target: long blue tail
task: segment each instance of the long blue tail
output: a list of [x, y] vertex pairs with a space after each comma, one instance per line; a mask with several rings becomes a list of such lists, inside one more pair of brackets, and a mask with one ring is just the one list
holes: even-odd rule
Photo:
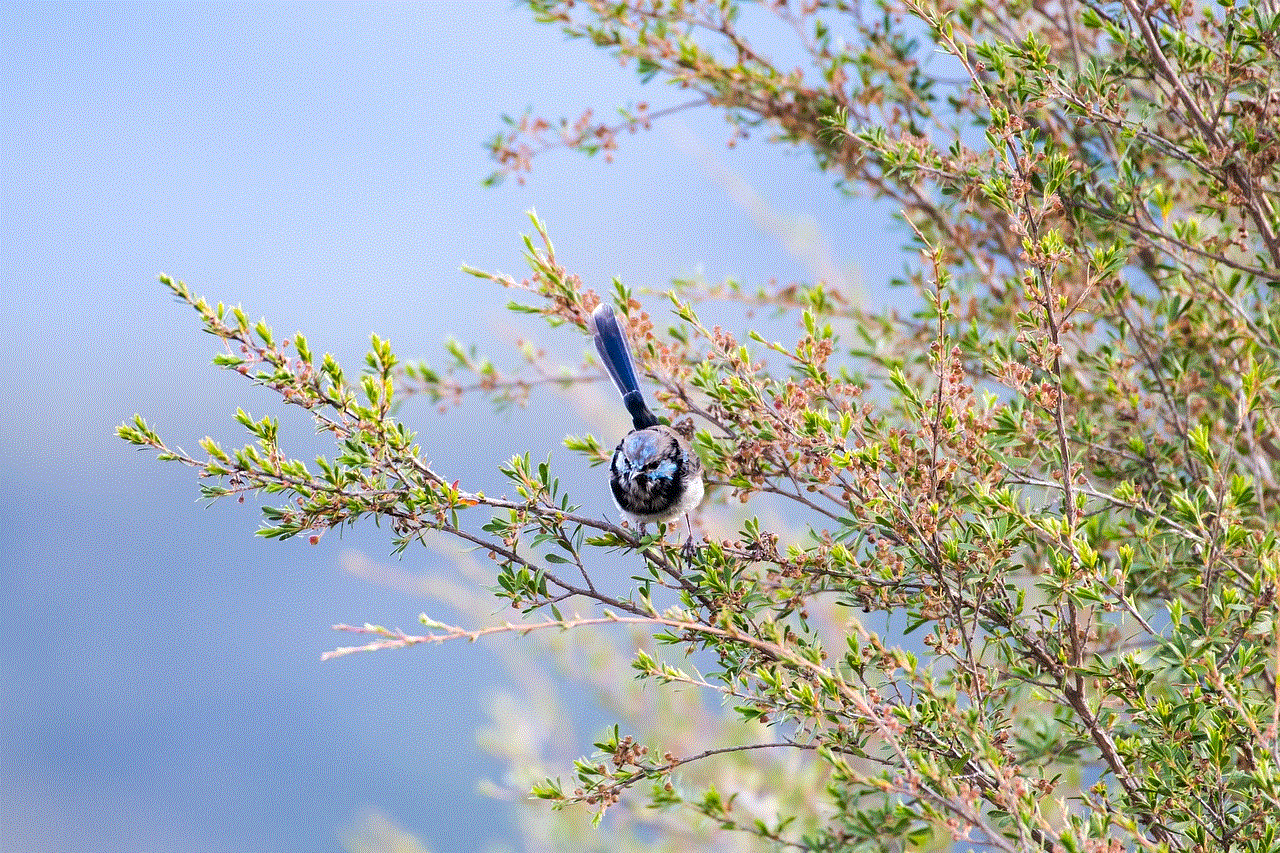
[[631, 415], [635, 429], [643, 429], [660, 423], [656, 416], [649, 410], [640, 391], [636, 373], [625, 334], [613, 310], [609, 305], [603, 303], [594, 310], [592, 317], [595, 345], [612, 379], [622, 395], [624, 404]]

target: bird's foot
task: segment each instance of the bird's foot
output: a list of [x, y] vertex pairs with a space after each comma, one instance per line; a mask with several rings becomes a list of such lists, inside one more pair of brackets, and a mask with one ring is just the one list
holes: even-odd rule
[[685, 564], [691, 567], [698, 553], [698, 548], [691, 533], [688, 537], [681, 548], [680, 554]]

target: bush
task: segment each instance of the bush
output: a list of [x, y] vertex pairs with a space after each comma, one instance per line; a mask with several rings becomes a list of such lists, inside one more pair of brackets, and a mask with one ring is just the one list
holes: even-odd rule
[[[439, 532], [478, 546], [497, 564], [497, 594], [526, 615], [522, 623], [475, 630], [428, 620], [422, 636], [365, 626], [372, 649], [513, 631], [633, 624], [654, 638], [630, 662], [641, 681], [692, 684], [721, 695], [755, 738], [678, 756], [653, 718], [643, 740], [613, 730], [567, 782], [547, 779], [533, 794], [561, 805], [585, 801], [599, 814], [626, 796], [733, 831], [741, 849], [866, 850], [924, 849], [1276, 851], [1280, 846], [1276, 593], [1280, 520], [1280, 14], [1274, 4], [897, 2], [768, 4], [745, 15], [732, 3], [530, 2], [535, 15], [630, 62], [640, 74], [696, 93], [683, 107], [722, 110], [740, 136], [762, 129], [778, 142], [810, 149], [841, 191], [893, 199], [912, 235], [908, 277], [926, 307], [910, 318], [868, 310], [824, 283], [751, 290], [674, 282], [669, 293], [675, 325], [661, 332], [624, 285], [602, 298], [559, 264], [541, 222], [527, 241], [528, 279], [471, 271], [524, 295], [518, 309], [584, 328], [593, 306], [608, 297], [628, 319], [637, 357], [669, 415], [691, 418], [714, 501], [786, 500], [809, 535], [791, 544], [751, 517], [734, 537], [706, 540], [687, 565], [661, 529], [644, 533], [580, 513], [548, 464], [517, 456], [503, 469], [516, 497], [481, 495], [431, 467], [391, 408], [397, 393], [454, 399], [468, 370], [496, 402], [519, 400], [530, 387], [457, 348], [451, 371], [401, 364], [377, 337], [358, 380], [306, 345], [164, 279], [232, 353], [214, 359], [311, 412], [337, 453], [305, 464], [279, 445], [275, 420], [238, 415], [254, 443], [229, 452], [207, 439], [200, 457], [173, 450], [139, 417], [120, 436], [199, 469], [211, 497], [258, 491], [276, 496], [263, 535], [310, 535], [372, 515], [389, 521], [397, 549]], [[604, 152], [663, 113], [636, 104], [618, 125], [520, 118], [491, 142], [500, 177], [523, 174], [546, 146]], [[749, 309], [762, 303], [794, 320], [800, 338], [791, 346], [706, 327], [697, 310], [709, 296]], [[629, 590], [597, 584], [592, 566], [602, 550], [636, 551], [646, 567]], [[747, 30], [787, 24], [808, 65], [792, 70], [772, 64]], [[866, 628], [856, 612], [890, 614], [905, 636], [880, 637]], [[565, 444], [593, 465], [608, 460], [610, 450], [588, 435]], [[693, 769], [737, 759], [737, 767], [774, 767], [765, 779]], [[671, 662], [691, 653], [701, 669]], [[564, 601], [590, 616], [564, 616]]]

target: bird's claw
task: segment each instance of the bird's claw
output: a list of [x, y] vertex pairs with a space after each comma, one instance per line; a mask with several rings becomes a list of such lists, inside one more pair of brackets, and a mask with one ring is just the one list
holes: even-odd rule
[[693, 536], [690, 534], [681, 548], [680, 553], [682, 559], [686, 565], [692, 565], [698, 554], [698, 547], [695, 543]]

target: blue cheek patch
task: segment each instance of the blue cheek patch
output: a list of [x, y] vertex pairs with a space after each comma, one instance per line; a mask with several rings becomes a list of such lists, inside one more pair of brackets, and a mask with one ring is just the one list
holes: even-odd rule
[[651, 477], [661, 479], [670, 479], [676, 474], [677, 466], [675, 462], [671, 460], [665, 460], [649, 472]]

